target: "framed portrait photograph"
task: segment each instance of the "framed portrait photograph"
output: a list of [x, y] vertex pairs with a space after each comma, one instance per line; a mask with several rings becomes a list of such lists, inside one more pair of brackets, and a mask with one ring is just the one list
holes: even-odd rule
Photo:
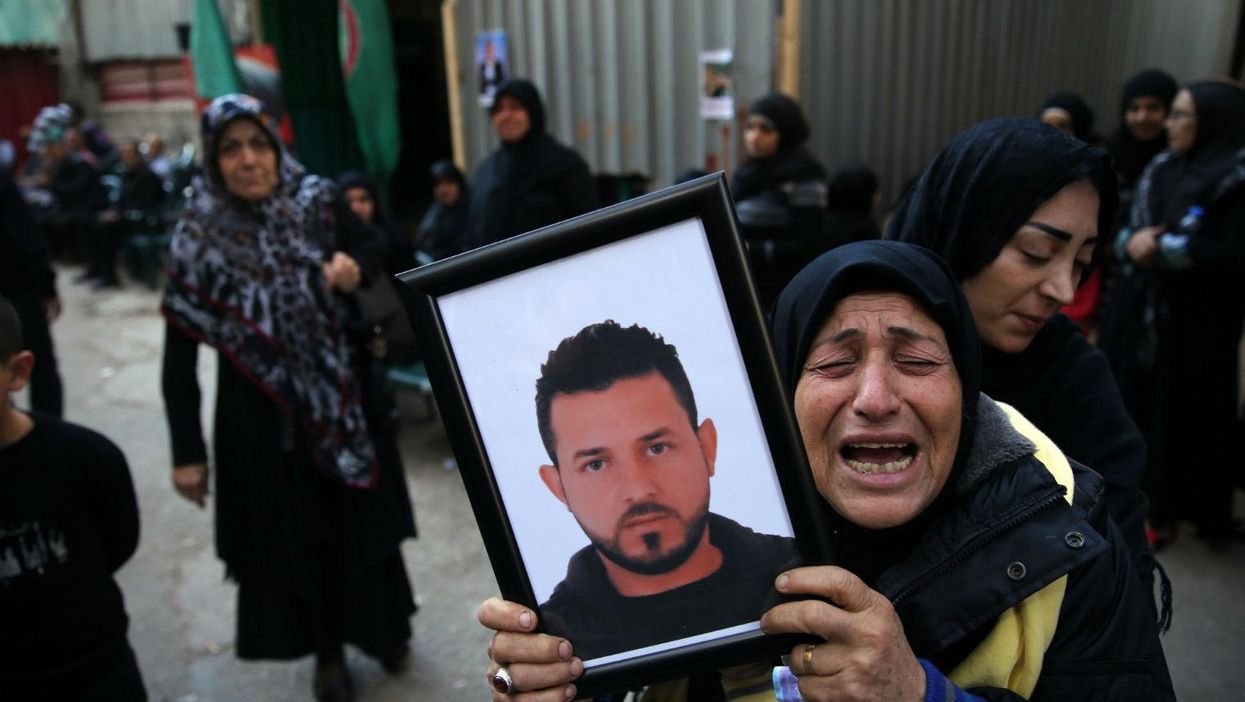
[[403, 292], [447, 431], [503, 597], [529, 606], [539, 613], [539, 630], [567, 638], [585, 665], [580, 695], [626, 689], [702, 670], [759, 660], [791, 650], [792, 641], [762, 634], [758, 618], [778, 601], [773, 579], [787, 568], [833, 561], [825, 506], [813, 484], [788, 399], [781, 385], [724, 178], [717, 173], [401, 274]]

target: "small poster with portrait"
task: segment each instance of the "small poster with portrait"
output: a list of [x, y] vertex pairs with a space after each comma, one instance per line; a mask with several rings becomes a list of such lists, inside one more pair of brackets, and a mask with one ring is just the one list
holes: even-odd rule
[[734, 89], [732, 76], [733, 52], [729, 48], [700, 52], [700, 78], [701, 117], [705, 119], [722, 120], [732, 120], [734, 116]]
[[479, 32], [475, 38], [474, 53], [476, 72], [478, 79], [478, 103], [485, 108], [492, 108], [496, 90], [511, 76], [508, 47], [508, 37], [505, 31], [498, 30]]
[[752, 661], [790, 650], [791, 641], [761, 633], [759, 616], [779, 601], [773, 579], [790, 567], [831, 561], [825, 507], [812, 481], [753, 288], [724, 176], [717, 173], [401, 274], [405, 302], [425, 352], [425, 362], [502, 595], [539, 612], [538, 630], [565, 637], [585, 664], [579, 694], [625, 689], [698, 670]]

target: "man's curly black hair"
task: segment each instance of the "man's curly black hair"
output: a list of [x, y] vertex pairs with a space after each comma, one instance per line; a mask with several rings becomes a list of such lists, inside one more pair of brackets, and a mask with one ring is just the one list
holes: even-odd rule
[[674, 346], [665, 342], [663, 338], [638, 325], [624, 328], [612, 319], [585, 327], [573, 336], [563, 339], [541, 367], [541, 374], [536, 383], [536, 409], [538, 425], [542, 440], [552, 463], [557, 466], [555, 439], [550, 422], [551, 403], [556, 395], [583, 392], [598, 392], [606, 390], [617, 381], [646, 375], [654, 371], [660, 373], [670, 384], [679, 402], [684, 409], [693, 428], [698, 426], [696, 405], [690, 383]]

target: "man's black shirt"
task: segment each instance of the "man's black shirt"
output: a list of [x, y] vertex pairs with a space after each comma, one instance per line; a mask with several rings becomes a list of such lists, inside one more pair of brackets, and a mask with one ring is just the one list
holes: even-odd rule
[[720, 569], [703, 579], [656, 595], [626, 597], [619, 594], [610, 581], [594, 546], [584, 547], [571, 558], [566, 578], [555, 588], [549, 600], [541, 605], [541, 618], [548, 633], [569, 639], [578, 658], [587, 660], [757, 621], [778, 600], [772, 584], [779, 573], [797, 564], [793, 538], [759, 534], [731, 520], [712, 513], [708, 515], [709, 542], [724, 554]]

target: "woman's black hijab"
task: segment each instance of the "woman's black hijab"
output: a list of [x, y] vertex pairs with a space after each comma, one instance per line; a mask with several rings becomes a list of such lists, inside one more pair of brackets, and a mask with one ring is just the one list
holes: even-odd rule
[[930, 249], [946, 260], [958, 281], [964, 281], [993, 261], [1016, 232], [1038, 207], [1066, 186], [1085, 179], [1092, 183], [1100, 195], [1098, 222], [1099, 246], [1106, 240], [1117, 208], [1116, 182], [1108, 152], [1065, 135], [1057, 129], [1032, 118], [996, 118], [979, 123], [958, 134], [937, 154], [897, 209], [887, 229], [886, 238], [917, 244]]
[[750, 158], [738, 167], [732, 177], [731, 189], [735, 200], [742, 200], [764, 191], [772, 189], [785, 182], [824, 178], [825, 170], [804, 147], [810, 133], [807, 122], [798, 103], [790, 97], [777, 93], [773, 93], [758, 99], [750, 107], [749, 114], [760, 115], [770, 122], [779, 134], [778, 150], [775, 154], [762, 158]]
[[365, 190], [373, 202], [374, 210], [371, 224], [381, 229], [386, 230], [392, 226], [391, 221], [387, 215], [381, 202], [378, 184], [374, 178], [361, 171], [347, 171], [339, 176], [337, 182], [338, 190], [344, 202], [344, 196], [347, 191], [354, 188], [361, 188]]
[[1165, 130], [1160, 131], [1159, 135], [1148, 141], [1138, 140], [1127, 126], [1125, 116], [1132, 101], [1142, 97], [1153, 97], [1161, 101], [1168, 111], [1179, 87], [1174, 78], [1165, 72], [1155, 69], [1140, 71], [1125, 83], [1121, 100], [1119, 127], [1111, 139], [1108, 146], [1121, 180], [1121, 185], [1130, 187], [1138, 179], [1150, 160], [1167, 148], [1167, 138]]
[[793, 396], [812, 343], [837, 304], [849, 295], [862, 292], [897, 292], [913, 297], [944, 331], [961, 386], [962, 406], [961, 432], [952, 471], [941, 494], [924, 513], [904, 526], [870, 532], [841, 521], [840, 557], [846, 565], [868, 582], [905, 553], [928, 524], [946, 508], [951, 485], [962, 471], [975, 435], [976, 413], [981, 384], [981, 347], [971, 310], [947, 264], [927, 249], [894, 241], [864, 241], [839, 247], [820, 256], [799, 273], [783, 291], [775, 306], [772, 325], [774, 347], [785, 386]]
[[1157, 213], [1162, 222], [1175, 227], [1191, 205], [1206, 206], [1225, 194], [1223, 186], [1228, 183], [1236, 184], [1239, 178], [1227, 178], [1245, 165], [1245, 89], [1231, 83], [1220, 81], [1203, 81], [1187, 85], [1196, 109], [1197, 129], [1193, 146], [1185, 153], [1173, 160], [1173, 165], [1156, 174], [1155, 191], [1168, 194]]

